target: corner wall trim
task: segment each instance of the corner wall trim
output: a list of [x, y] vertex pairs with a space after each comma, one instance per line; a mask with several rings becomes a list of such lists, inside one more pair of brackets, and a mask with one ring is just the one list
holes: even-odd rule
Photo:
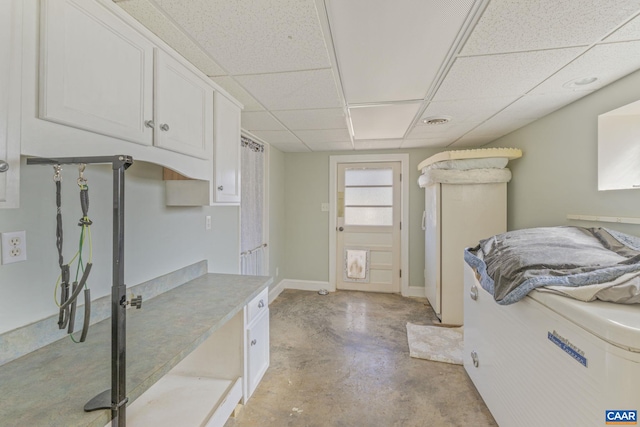
[[425, 298], [425, 287], [419, 286], [408, 286], [405, 293], [404, 291], [401, 296], [408, 297], [416, 297]]
[[278, 286], [282, 285], [284, 289], [292, 289], [310, 291], [318, 291], [321, 289], [326, 289], [331, 291], [330, 287], [329, 282], [323, 281], [313, 281], [303, 280], [289, 279], [285, 279], [280, 282]]
[[270, 289], [269, 294], [269, 304], [270, 304], [282, 293], [285, 288], [284, 286], [286, 279], [284, 279]]

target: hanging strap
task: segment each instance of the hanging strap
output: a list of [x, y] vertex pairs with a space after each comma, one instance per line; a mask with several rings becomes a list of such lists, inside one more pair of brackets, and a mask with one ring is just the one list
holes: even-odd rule
[[70, 313], [66, 306], [61, 306], [68, 300], [69, 294], [69, 289], [70, 269], [68, 264], [64, 264], [63, 251], [63, 230], [61, 204], [61, 171], [62, 169], [60, 165], [54, 165], [54, 175], [53, 179], [56, 187], [56, 206], [57, 210], [56, 217], [56, 246], [58, 253], [58, 261], [61, 272], [61, 279], [60, 284], [61, 292], [59, 316], [58, 323], [59, 329], [64, 329], [68, 323]]

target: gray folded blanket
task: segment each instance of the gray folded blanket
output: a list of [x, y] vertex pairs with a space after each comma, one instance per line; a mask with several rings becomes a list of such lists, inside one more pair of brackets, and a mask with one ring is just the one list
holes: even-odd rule
[[[482, 240], [477, 247], [464, 250], [465, 261], [479, 273], [481, 286], [494, 295], [496, 302], [503, 305], [514, 303], [525, 297], [532, 289], [550, 285], [557, 286], [576, 287], [611, 282], [628, 273], [640, 272], [640, 238], [601, 228], [561, 227], [543, 227], [508, 232]], [[634, 303], [639, 301], [639, 296], [632, 293], [628, 298], [616, 298], [615, 302]]]

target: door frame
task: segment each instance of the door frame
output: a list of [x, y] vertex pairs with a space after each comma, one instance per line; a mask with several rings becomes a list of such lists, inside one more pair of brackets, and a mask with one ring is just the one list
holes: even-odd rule
[[402, 228], [400, 234], [400, 267], [403, 272], [400, 283], [400, 288], [402, 296], [412, 296], [409, 289], [409, 258], [408, 254], [409, 242], [408, 235], [409, 225], [409, 153], [399, 154], [371, 154], [349, 155], [333, 155], [329, 157], [330, 162], [329, 217], [329, 291], [336, 292], [336, 244], [337, 237], [336, 227], [337, 205], [336, 201], [337, 193], [337, 164], [342, 163], [366, 163], [389, 162], [400, 162], [402, 178], [400, 185], [401, 191], [401, 216]]

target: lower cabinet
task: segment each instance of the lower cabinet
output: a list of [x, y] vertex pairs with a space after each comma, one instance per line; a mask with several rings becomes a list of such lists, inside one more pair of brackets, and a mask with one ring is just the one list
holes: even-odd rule
[[127, 423], [130, 427], [143, 426], [169, 427], [180, 426], [193, 426], [222, 427], [239, 403], [246, 403], [262, 378], [269, 364], [269, 328], [268, 289], [265, 289], [230, 320], [217, 330], [196, 349], [139, 397], [127, 409]]
[[270, 360], [269, 345], [270, 341], [269, 334], [268, 287], [248, 305], [245, 310], [246, 325], [245, 332], [245, 368], [244, 401], [245, 403], [251, 396], [264, 375], [269, 365]]

